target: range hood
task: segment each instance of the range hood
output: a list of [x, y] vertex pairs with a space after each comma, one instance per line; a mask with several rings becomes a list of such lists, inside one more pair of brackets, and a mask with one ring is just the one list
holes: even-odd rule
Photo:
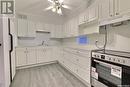
[[125, 15], [116, 17], [115, 18], [103, 21], [100, 22], [99, 25], [102, 26], [116, 23], [130, 20], [130, 13], [129, 15]]

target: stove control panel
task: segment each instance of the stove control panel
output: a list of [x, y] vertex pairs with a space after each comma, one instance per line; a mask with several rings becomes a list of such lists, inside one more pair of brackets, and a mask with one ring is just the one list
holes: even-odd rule
[[99, 59], [111, 62], [120, 64], [130, 66], [130, 58], [127, 58], [116, 56], [104, 54], [95, 52], [92, 52], [92, 58]]

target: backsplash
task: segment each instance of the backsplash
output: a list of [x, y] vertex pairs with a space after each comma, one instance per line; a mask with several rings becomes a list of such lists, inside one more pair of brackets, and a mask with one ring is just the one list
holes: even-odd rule
[[44, 42], [43, 46], [44, 45], [53, 46], [60, 45], [60, 41], [58, 40], [54, 40], [50, 39], [50, 34], [48, 33], [43, 33], [37, 32], [36, 37], [34, 38], [26, 38], [28, 37], [24, 38], [18, 38], [18, 46], [38, 46], [42, 45], [43, 40]]
[[[124, 25], [116, 27], [113, 27], [109, 25], [108, 27], [107, 25], [108, 37], [107, 49], [113, 50], [124, 51], [130, 52], [130, 22], [125, 23]], [[104, 40], [104, 34], [93, 34], [91, 35], [87, 35], [89, 41], [88, 41], [89, 43], [85, 45], [80, 45], [76, 42], [76, 38], [71, 38], [65, 39], [62, 41], [62, 45], [65, 46], [74, 47], [78, 47], [83, 48], [81, 47], [86, 48], [84, 47], [88, 48], [90, 47], [91, 48], [95, 48], [97, 49], [95, 45], [95, 41], [99, 41], [99, 44], [97, 44], [101, 47], [103, 46], [105, 38]]]

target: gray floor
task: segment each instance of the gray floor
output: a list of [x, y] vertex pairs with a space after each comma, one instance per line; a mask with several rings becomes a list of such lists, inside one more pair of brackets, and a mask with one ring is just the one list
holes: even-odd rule
[[26, 69], [21, 70], [17, 71], [16, 77], [15, 78], [11, 86], [12, 87], [87, 87], [75, 77], [62, 67], [60, 65], [56, 64], [52, 64], [50, 65], [49, 65], [37, 67]]

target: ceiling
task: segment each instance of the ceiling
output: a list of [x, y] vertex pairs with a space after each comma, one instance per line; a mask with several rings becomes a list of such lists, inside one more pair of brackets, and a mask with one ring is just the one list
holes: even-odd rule
[[[46, 17], [59, 17], [59, 15], [50, 11], [44, 11], [45, 8], [49, 6], [49, 2], [46, 0], [15, 0], [16, 4], [16, 13], [22, 13], [20, 12], [27, 13], [35, 15], [38, 15]], [[63, 14], [65, 14], [61, 17], [65, 17], [66, 15], [66, 17], [70, 15], [71, 14], [79, 13], [79, 10], [80, 12], [83, 8], [87, 7], [87, 2], [90, 0], [64, 0], [64, 4], [69, 5], [71, 8], [71, 10], [65, 9], [61, 9], [63, 10]]]

